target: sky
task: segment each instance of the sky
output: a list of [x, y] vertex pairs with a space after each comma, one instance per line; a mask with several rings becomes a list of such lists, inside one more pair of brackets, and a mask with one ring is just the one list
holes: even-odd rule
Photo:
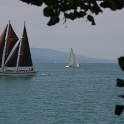
[[10, 19], [11, 24], [15, 31], [17, 35], [17, 36], [21, 38], [24, 24], [24, 21], [26, 21], [26, 27], [28, 35], [30, 47], [33, 48], [45, 48], [66, 52], [70, 52], [70, 49], [73, 48], [75, 54], [81, 55], [89, 57], [107, 59], [113, 60], [117, 60], [120, 56], [124, 56], [124, 9], [122, 10], [116, 11], [112, 11], [108, 9], [102, 11], [104, 12], [94, 17], [96, 24], [95, 26], [92, 26], [90, 22], [86, 21], [86, 18], [78, 19], [77, 19], [73, 21], [69, 20], [64, 24], [63, 25], [63, 20], [62, 20], [57, 24], [53, 26], [47, 26], [47, 22], [49, 21], [49, 18], [43, 16], [43, 10], [44, 6], [39, 7], [22, 2], [19, 0], [3, 0], [0, 5], [0, 34], [1, 34]]

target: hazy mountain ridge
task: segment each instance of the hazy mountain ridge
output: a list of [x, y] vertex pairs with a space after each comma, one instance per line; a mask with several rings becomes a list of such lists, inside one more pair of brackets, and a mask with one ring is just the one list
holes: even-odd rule
[[[31, 52], [33, 61], [35, 63], [56, 63], [54, 62], [59, 63], [68, 63], [69, 59], [69, 54], [70, 50], [69, 52], [64, 52], [50, 49], [44, 48], [31, 48]], [[115, 63], [118, 61], [112, 60], [103, 59], [97, 58], [93, 58], [79, 55], [75, 54], [76, 58], [77, 59], [79, 63]]]

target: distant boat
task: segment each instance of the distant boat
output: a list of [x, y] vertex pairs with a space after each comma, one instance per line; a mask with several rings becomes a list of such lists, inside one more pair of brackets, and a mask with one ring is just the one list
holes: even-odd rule
[[26, 28], [24, 23], [24, 26], [22, 38], [19, 39], [13, 29], [9, 20], [9, 23], [8, 23], [0, 37], [0, 66], [1, 70], [0, 71], [0, 75], [15, 75], [13, 76], [20, 75], [33, 75], [37, 73], [38, 71], [34, 70], [34, 69], [31, 56], [29, 44], [28, 42], [28, 38]]
[[76, 59], [72, 48], [71, 48], [69, 60], [69, 65], [64, 66], [67, 67], [79, 67], [80, 66], [77, 60]]
[[42, 74], [42, 76], [50, 76], [50, 74]]

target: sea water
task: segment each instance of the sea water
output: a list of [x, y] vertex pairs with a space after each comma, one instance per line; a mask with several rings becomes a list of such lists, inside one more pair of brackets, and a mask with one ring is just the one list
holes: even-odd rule
[[[119, 78], [124, 79], [124, 72], [120, 68], [118, 64], [81, 64], [81, 68], [65, 68], [65, 64], [59, 64], [56, 63], [52, 64], [33, 64], [39, 71], [36, 75], [31, 77], [17, 76], [1, 76], [0, 79], [0, 124], [124, 124], [124, 112], [119, 116], [114, 114], [116, 104], [124, 104], [124, 99], [118, 97], [118, 95], [124, 94], [124, 88], [120, 88], [116, 86], [116, 79]], [[42, 74], [50, 74], [43, 77]]]

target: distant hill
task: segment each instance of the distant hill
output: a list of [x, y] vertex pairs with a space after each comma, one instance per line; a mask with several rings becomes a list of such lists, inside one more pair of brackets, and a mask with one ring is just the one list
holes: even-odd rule
[[[31, 52], [33, 61], [35, 63], [56, 63], [54, 62], [59, 63], [68, 63], [69, 59], [69, 51], [68, 53], [66, 52], [65, 52], [54, 50], [43, 48], [31, 48]], [[114, 60], [110, 60], [97, 58], [93, 58], [79, 55], [75, 54], [76, 58], [77, 59], [79, 63], [116, 63], [116, 61]]]

